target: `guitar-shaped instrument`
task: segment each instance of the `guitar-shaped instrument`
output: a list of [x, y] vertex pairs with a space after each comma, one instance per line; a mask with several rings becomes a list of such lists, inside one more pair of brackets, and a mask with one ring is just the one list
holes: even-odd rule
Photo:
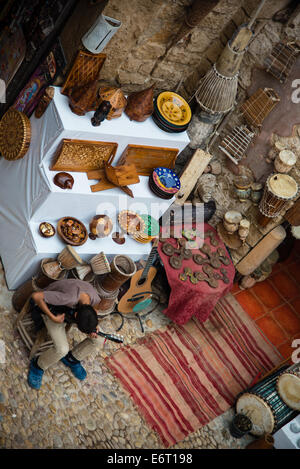
[[119, 301], [118, 306], [118, 311], [121, 313], [138, 313], [152, 303], [152, 293], [151, 284], [157, 273], [157, 269], [152, 266], [154, 260], [157, 254], [158, 237], [154, 242], [145, 267], [139, 270], [132, 276], [129, 289], [122, 297]]

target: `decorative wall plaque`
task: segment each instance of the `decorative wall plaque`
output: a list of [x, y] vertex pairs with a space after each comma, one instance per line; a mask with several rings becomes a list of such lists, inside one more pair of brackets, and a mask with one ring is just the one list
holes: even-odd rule
[[105, 163], [111, 156], [115, 154], [118, 146], [118, 143], [80, 140], [72, 139], [63, 139], [54, 157], [54, 163], [49, 169], [57, 171], [85, 172], [103, 168]]

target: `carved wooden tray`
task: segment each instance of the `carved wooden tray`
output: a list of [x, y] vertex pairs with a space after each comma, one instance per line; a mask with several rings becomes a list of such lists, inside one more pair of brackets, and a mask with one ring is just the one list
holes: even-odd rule
[[12, 108], [9, 108], [0, 121], [0, 153], [6, 160], [17, 160], [23, 157], [27, 152], [30, 146], [31, 130], [30, 122], [27, 116], [23, 113]]
[[105, 163], [110, 157], [115, 155], [118, 145], [117, 143], [111, 142], [104, 142], [69, 139], [63, 139], [57, 150], [57, 151], [54, 157], [54, 163], [50, 168], [51, 170], [60, 171], [86, 172], [103, 168]]
[[160, 166], [168, 168], [174, 168], [177, 155], [179, 151], [178, 149], [159, 147], [146, 146], [132, 145], [128, 145], [121, 156], [118, 162], [118, 166], [125, 164], [134, 164], [136, 168], [138, 175], [150, 176], [155, 168]]
[[65, 83], [61, 89], [61, 94], [68, 95], [71, 88], [84, 86], [88, 83], [98, 79], [100, 72], [106, 58], [106, 54], [97, 54], [97, 55], [81, 50], [79, 50], [77, 55], [73, 63], [72, 67], [67, 76]]

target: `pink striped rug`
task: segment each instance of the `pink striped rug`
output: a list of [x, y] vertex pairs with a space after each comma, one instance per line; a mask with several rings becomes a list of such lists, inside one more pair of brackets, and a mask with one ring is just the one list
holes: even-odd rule
[[105, 360], [110, 369], [121, 382], [124, 388], [130, 395], [146, 421], [159, 436], [163, 445], [167, 448], [184, 439], [188, 434], [193, 432], [227, 410], [234, 404], [237, 394], [249, 386], [259, 373], [264, 374], [282, 361], [282, 357], [262, 336], [254, 322], [243, 310], [230, 293], [218, 303], [210, 317], [204, 324], [194, 319], [181, 326], [173, 324], [148, 335], [133, 345], [124, 347]]

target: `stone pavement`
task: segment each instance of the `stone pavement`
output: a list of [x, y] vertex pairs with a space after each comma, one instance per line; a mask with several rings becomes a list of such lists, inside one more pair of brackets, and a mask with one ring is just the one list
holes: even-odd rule
[[[44, 449], [53, 448], [76, 449], [94, 448], [103, 449], [138, 449], [143, 448], [164, 449], [157, 436], [145, 422], [136, 409], [131, 399], [125, 392], [117, 380], [104, 365], [104, 358], [121, 345], [111, 342], [106, 342], [95, 356], [85, 360], [84, 365], [88, 373], [86, 380], [79, 382], [61, 362], [45, 372], [41, 389], [37, 391], [30, 388], [27, 383], [27, 373], [29, 362], [28, 351], [15, 328], [17, 315], [11, 304], [12, 293], [7, 290], [1, 264], [0, 265], [0, 342], [5, 344], [5, 363], [0, 352], [0, 448], [25, 449]], [[249, 436], [238, 440], [230, 437], [228, 426], [233, 414], [232, 409], [171, 448], [196, 448], [203, 449], [242, 448], [253, 439]], [[125, 337], [125, 344], [130, 344], [143, 335], [136, 320], [127, 320], [121, 332]], [[145, 333], [149, 333], [170, 322], [158, 308], [145, 323]], [[101, 323], [103, 330], [113, 332], [119, 326], [113, 322], [120, 320], [104, 318]], [[71, 341], [77, 342], [83, 336], [75, 326], [69, 335]]]

